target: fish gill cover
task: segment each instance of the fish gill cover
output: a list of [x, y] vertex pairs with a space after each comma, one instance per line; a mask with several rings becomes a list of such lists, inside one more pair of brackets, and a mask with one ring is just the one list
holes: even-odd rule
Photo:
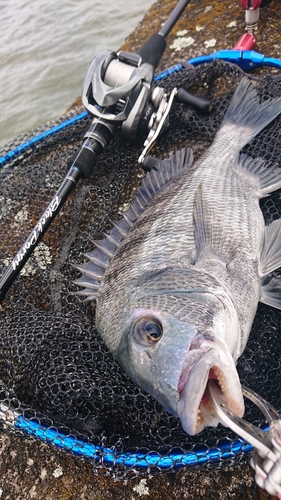
[[[183, 465], [220, 464], [226, 458], [232, 463], [244, 458], [249, 448], [225, 427], [207, 429], [195, 436], [189, 436], [183, 431], [179, 420], [168, 413], [148, 395], [133, 384], [107, 350], [95, 329], [95, 303], [84, 302], [74, 294], [77, 289], [73, 284], [78, 274], [70, 263], [83, 263], [85, 254], [94, 248], [93, 240], [103, 239], [103, 232], [111, 227], [111, 221], [120, 218], [145, 174], [137, 163], [143, 143], [127, 144], [117, 134], [99, 160], [91, 177], [79, 184], [75, 192], [68, 200], [11, 289], [0, 310], [0, 411], [9, 410], [24, 421], [30, 435], [36, 427], [35, 434], [75, 453], [92, 458], [95, 471], [105, 470], [116, 477], [127, 478], [144, 471], [171, 470]], [[34, 141], [18, 155], [11, 155], [1, 169], [0, 224], [0, 269], [2, 273], [36, 223], [66, 174], [66, 162], [80, 144], [91, 118], [84, 114], [81, 119], [53, 134], [46, 134], [41, 141]], [[196, 160], [211, 143], [224, 115], [234, 91], [242, 77], [242, 72], [231, 64], [216, 61], [196, 68], [183, 68], [163, 77], [160, 84], [169, 90], [176, 86], [213, 100], [214, 108], [209, 116], [201, 115], [181, 104], [174, 104], [170, 116], [170, 128], [158, 142], [152, 154], [164, 159], [184, 146], [192, 146]], [[281, 375], [281, 348], [280, 333], [281, 311], [259, 304], [248, 344], [237, 365], [241, 383], [258, 392], [277, 408], [281, 409], [280, 379]], [[278, 165], [281, 145], [280, 116], [242, 150], [252, 157], [258, 156]], [[281, 96], [281, 82], [276, 77], [253, 78], [261, 100]], [[280, 189], [260, 202], [266, 224], [281, 217]], [[20, 144], [33, 138], [37, 131], [10, 142], [1, 152], [3, 158]], [[247, 402], [245, 418], [257, 425], [262, 422], [259, 411]], [[2, 424], [7, 432], [15, 428]]]

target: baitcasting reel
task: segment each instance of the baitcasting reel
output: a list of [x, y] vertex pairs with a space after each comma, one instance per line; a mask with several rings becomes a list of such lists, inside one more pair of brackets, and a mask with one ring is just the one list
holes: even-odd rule
[[154, 69], [152, 65], [148, 63], [143, 63], [141, 56], [137, 54], [133, 54], [126, 52], [120, 52], [117, 54], [109, 50], [105, 50], [96, 56], [92, 62], [85, 77], [82, 94], [82, 101], [85, 107], [91, 114], [100, 119], [116, 123], [121, 123], [122, 136], [129, 141], [133, 141], [138, 134], [138, 129], [143, 125], [142, 121], [146, 122], [153, 112], [152, 106], [146, 106], [149, 101], [152, 91], [154, 76]]
[[[202, 110], [210, 110], [210, 102], [200, 98], [195, 98], [182, 89], [173, 91], [168, 99], [163, 89], [157, 87], [154, 83], [154, 73], [166, 47], [165, 38], [179, 18], [190, 0], [180, 0], [161, 30], [157, 34], [153, 34], [135, 54], [124, 52], [115, 53], [107, 50], [100, 53], [94, 58], [86, 75], [84, 83], [82, 100], [86, 108], [93, 116], [92, 124], [84, 137], [83, 143], [68, 162], [69, 170], [64, 180], [47, 208], [17, 254], [7, 268], [0, 280], [0, 303], [4, 299], [7, 292], [31, 255], [80, 179], [89, 177], [93, 170], [98, 158], [116, 131], [120, 127], [124, 138], [129, 141], [134, 140], [140, 134], [148, 134], [144, 150], [139, 159], [141, 164], [162, 130], [167, 126], [169, 111], [175, 95], [177, 100], [190, 104]], [[150, 169], [153, 165], [153, 157], [146, 157], [151, 160], [143, 168]]]
[[[158, 63], [158, 54], [162, 53], [164, 38], [159, 34], [153, 35], [154, 47], [152, 58], [147, 50], [142, 50], [143, 55], [121, 51], [117, 53], [106, 50], [97, 55], [92, 61], [84, 80], [82, 95], [82, 101], [86, 109], [96, 118], [84, 138], [94, 138], [105, 148], [107, 137], [102, 129], [95, 125], [102, 123], [109, 125], [111, 130], [120, 125], [122, 137], [127, 141], [131, 142], [146, 135], [145, 149], [139, 159], [142, 164], [147, 153], [152, 147], [159, 134], [164, 132], [169, 124], [168, 116], [173, 100], [187, 104], [202, 112], [206, 113], [211, 110], [211, 104], [209, 100], [193, 96], [183, 89], [175, 89], [169, 97], [162, 88], [155, 85], [154, 78], [155, 67]], [[160, 51], [155, 51], [156, 46], [160, 46]], [[145, 62], [148, 58], [150, 62]]]

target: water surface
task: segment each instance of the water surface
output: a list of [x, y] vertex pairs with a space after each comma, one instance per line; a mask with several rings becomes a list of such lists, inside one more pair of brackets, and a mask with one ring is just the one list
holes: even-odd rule
[[60, 116], [80, 93], [85, 73], [94, 55], [105, 49], [117, 50], [132, 31], [152, 4], [154, 0], [143, 0], [139, 2], [127, 0], [46, 0], [1, 0], [0, 7], [0, 145], [19, 134]]

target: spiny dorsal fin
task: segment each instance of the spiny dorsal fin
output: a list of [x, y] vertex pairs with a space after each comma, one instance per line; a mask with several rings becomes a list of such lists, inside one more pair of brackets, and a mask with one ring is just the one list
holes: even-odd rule
[[95, 242], [96, 248], [85, 255], [88, 260], [85, 264], [77, 265], [73, 266], [82, 273], [82, 277], [75, 281], [75, 284], [85, 289], [76, 294], [86, 296], [86, 300], [94, 300], [98, 292], [98, 288], [107, 267], [111, 258], [115, 253], [122, 240], [128, 233], [141, 213], [142, 213], [150, 200], [162, 189], [167, 185], [182, 172], [189, 169], [193, 162], [193, 154], [191, 148], [184, 148], [166, 160], [160, 160], [157, 164], [157, 170], [150, 171], [143, 180], [142, 184], [131, 203], [129, 209], [124, 212], [123, 216], [120, 220], [112, 222], [113, 227], [105, 233], [105, 239]]
[[[99, 289], [100, 284], [100, 280], [94, 278], [85, 274], [83, 274], [80, 278], [74, 281], [74, 284], [83, 288], [84, 289], [77, 292], [75, 292], [75, 295], [86, 297], [86, 300], [95, 300]], [[82, 272], [80, 267], [74, 265], [75, 268]]]

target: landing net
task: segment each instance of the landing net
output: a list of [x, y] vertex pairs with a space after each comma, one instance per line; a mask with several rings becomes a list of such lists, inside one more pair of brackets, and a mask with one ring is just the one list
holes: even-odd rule
[[[91, 177], [80, 183], [52, 225], [9, 292], [0, 309], [0, 425], [8, 432], [17, 432], [46, 441], [92, 461], [95, 472], [104, 472], [120, 478], [128, 478], [142, 472], [168, 471], [187, 466], [234, 464], [246, 458], [251, 447], [226, 428], [207, 429], [195, 437], [189, 437], [182, 429], [178, 419], [168, 414], [147, 394], [135, 387], [109, 353], [96, 332], [94, 303], [84, 303], [72, 293], [77, 289], [72, 283], [80, 275], [70, 264], [84, 262], [83, 254], [94, 249], [93, 240], [103, 239], [102, 233], [111, 226], [110, 221], [118, 219], [132, 198], [145, 172], [136, 164], [142, 148], [142, 140], [130, 146], [117, 134], [100, 158]], [[67, 170], [66, 162], [80, 145], [91, 120], [87, 113], [77, 110], [81, 115], [69, 115], [66, 122], [44, 127], [12, 141], [1, 151], [0, 168], [1, 191], [0, 196], [0, 270], [2, 274], [38, 220], [65, 176]], [[181, 104], [174, 104], [170, 116], [170, 125], [166, 134], [159, 139], [152, 154], [163, 159], [186, 145], [193, 146], [196, 160], [211, 143], [236, 87], [243, 75], [238, 67], [221, 60], [194, 67], [178, 67], [161, 75], [157, 83], [169, 90], [176, 86], [212, 100], [214, 107], [210, 116], [203, 116]], [[277, 408], [281, 410], [281, 349], [280, 332], [281, 312], [260, 304], [247, 347], [237, 366], [241, 382], [262, 395]], [[281, 155], [281, 117], [277, 119], [243, 150], [253, 157], [261, 156], [270, 162], [279, 164]], [[277, 75], [253, 78], [261, 100], [281, 96], [281, 82]], [[281, 217], [280, 190], [261, 202], [266, 223]], [[256, 408], [247, 403], [245, 418], [256, 425], [262, 425], [262, 416]]]

